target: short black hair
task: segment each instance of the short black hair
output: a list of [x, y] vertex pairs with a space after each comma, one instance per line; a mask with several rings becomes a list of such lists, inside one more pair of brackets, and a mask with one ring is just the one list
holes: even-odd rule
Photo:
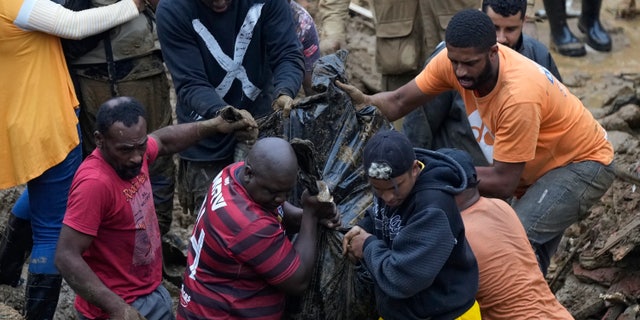
[[101, 134], [106, 135], [110, 127], [117, 122], [122, 122], [126, 127], [130, 127], [133, 125], [138, 123], [140, 117], [146, 119], [146, 113], [141, 103], [137, 100], [131, 97], [117, 97], [106, 101], [100, 106], [96, 116], [96, 125], [97, 129]]
[[487, 50], [497, 43], [495, 27], [491, 19], [482, 11], [474, 9], [461, 10], [453, 16], [446, 29], [445, 36], [445, 41], [448, 45], [459, 48], [474, 48], [482, 50]]
[[525, 17], [527, 6], [527, 0], [483, 0], [481, 8], [483, 12], [487, 13], [487, 8], [490, 7], [495, 12], [504, 17], [508, 17], [519, 13], [522, 21]]

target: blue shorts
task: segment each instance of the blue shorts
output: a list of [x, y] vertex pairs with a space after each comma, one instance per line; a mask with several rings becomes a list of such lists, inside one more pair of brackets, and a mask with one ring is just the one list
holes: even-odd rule
[[[148, 320], [174, 320], [175, 318], [173, 313], [172, 300], [170, 295], [166, 288], [161, 284], [154, 291], [147, 295], [138, 298], [130, 305], [134, 308], [143, 316]], [[77, 311], [78, 319], [83, 320], [90, 320], [78, 312]]]

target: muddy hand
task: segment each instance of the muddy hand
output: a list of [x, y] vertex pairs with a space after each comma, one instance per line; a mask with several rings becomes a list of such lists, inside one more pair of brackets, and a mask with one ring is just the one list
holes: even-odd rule
[[[323, 214], [326, 212], [330, 212], [332, 213], [336, 211], [334, 202], [323, 202], [319, 200], [317, 195], [311, 195], [309, 189], [305, 189], [301, 196], [301, 200], [303, 209], [308, 210], [320, 219], [328, 217]], [[333, 216], [332, 214], [327, 216]]]
[[330, 218], [324, 218], [319, 221], [320, 224], [325, 227], [331, 229], [335, 229], [341, 226], [341, 215], [336, 209], [334, 216]]
[[293, 106], [293, 99], [287, 95], [281, 94], [277, 99], [273, 101], [272, 106], [273, 110], [275, 111], [282, 110], [283, 112], [283, 116], [288, 119], [290, 112]]
[[251, 122], [245, 119], [241, 119], [236, 121], [230, 122], [224, 119], [219, 116], [215, 117], [215, 118], [197, 122], [197, 130], [198, 136], [202, 138], [210, 136], [214, 134], [218, 134], [222, 133], [226, 134], [239, 131], [246, 131], [252, 128], [258, 129]]
[[343, 253], [352, 263], [356, 263], [363, 258], [363, 249], [366, 239], [373, 235], [371, 235], [363, 229], [357, 226], [355, 226], [346, 234], [343, 240]]
[[353, 104], [357, 111], [361, 110], [361, 109], [370, 104], [369, 101], [369, 96], [365, 94], [360, 90], [353, 85], [345, 84], [337, 80], [336, 81], [336, 85], [347, 93], [351, 98]]
[[242, 117], [244, 119], [249, 123], [251, 127], [257, 128], [258, 127], [257, 123], [249, 111], [244, 109], [242, 109], [238, 110], [238, 112]]
[[244, 109], [237, 109], [230, 105], [228, 105], [220, 109], [219, 108], [217, 115], [221, 116], [225, 120], [230, 123], [232, 123], [243, 119], [252, 127], [257, 127], [257, 123], [249, 111]]
[[251, 146], [256, 140], [258, 136], [258, 126], [256, 121], [248, 110], [241, 109], [237, 109], [232, 106], [227, 106], [219, 110], [219, 114], [227, 123], [232, 124], [239, 123], [244, 124], [244, 126], [236, 127], [231, 131], [226, 131], [223, 133], [229, 133], [233, 132], [237, 141], [244, 143]]
[[234, 134], [236, 141], [241, 142], [245, 144], [250, 146], [254, 144], [256, 141], [259, 134], [259, 132], [257, 128], [252, 127], [241, 130], [235, 131]]
[[341, 226], [341, 216], [337, 209], [335, 203], [331, 202], [318, 202], [318, 206], [316, 210], [316, 215], [319, 219], [319, 223], [325, 227], [332, 229], [336, 228]]
[[234, 136], [237, 141], [241, 141], [248, 145], [253, 145], [257, 139], [259, 132], [257, 123], [249, 111], [243, 109], [238, 111], [242, 116], [243, 120], [246, 120], [250, 125], [246, 129], [240, 130], [234, 132]]
[[348, 250], [351, 249], [351, 242], [354, 237], [358, 235], [365, 230], [358, 226], [354, 226], [353, 228], [346, 233], [343, 239], [342, 246], [342, 253], [343, 255], [347, 255]]

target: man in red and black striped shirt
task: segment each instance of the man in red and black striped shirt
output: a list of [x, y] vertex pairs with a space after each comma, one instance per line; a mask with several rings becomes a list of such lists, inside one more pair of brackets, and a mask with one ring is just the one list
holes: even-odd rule
[[[257, 142], [250, 151], [245, 161], [229, 165], [214, 179], [200, 211], [191, 237], [186, 270], [177, 315], [178, 319], [280, 319], [284, 308], [285, 294], [295, 294], [304, 291], [310, 280], [316, 253], [317, 222], [325, 216], [336, 217], [335, 205], [318, 203], [317, 198], [303, 194], [303, 209], [297, 208], [285, 201], [297, 181], [298, 166], [295, 154], [289, 143], [279, 138], [265, 138]], [[300, 220], [299, 233], [294, 244], [284, 234], [289, 221]]]

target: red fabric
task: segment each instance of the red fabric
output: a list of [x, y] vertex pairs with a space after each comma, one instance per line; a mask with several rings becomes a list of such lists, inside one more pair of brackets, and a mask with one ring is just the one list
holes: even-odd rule
[[[104, 159], [98, 149], [94, 150], [81, 165], [74, 178], [70, 192], [67, 209], [63, 223], [75, 230], [95, 237], [91, 245], [83, 254], [83, 258], [104, 284], [128, 303], [155, 290], [162, 281], [162, 256], [159, 226], [156, 217], [148, 171], [148, 163], [154, 161], [159, 150], [155, 140], [149, 136], [147, 149], [141, 172], [138, 176], [128, 181], [122, 180]], [[75, 308], [88, 318], [108, 318], [107, 314], [100, 309], [90, 304], [80, 296], [76, 296]]]
[[284, 294], [274, 286], [292, 276], [299, 266], [300, 260], [291, 243], [286, 236], [277, 217], [277, 212], [270, 212], [253, 202], [234, 174], [244, 163], [236, 163], [225, 168], [214, 180], [197, 220], [191, 239], [180, 302], [178, 309], [178, 319], [280, 319], [284, 305]]

